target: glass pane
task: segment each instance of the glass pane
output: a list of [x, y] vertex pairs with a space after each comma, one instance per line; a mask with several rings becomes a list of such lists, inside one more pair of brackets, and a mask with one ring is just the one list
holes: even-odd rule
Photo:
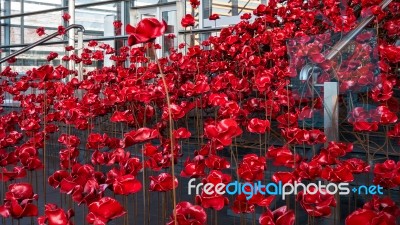
[[[104, 36], [104, 30], [106, 26], [113, 26], [112, 23], [113, 21], [108, 22], [105, 17], [114, 16], [115, 20], [119, 19], [117, 16], [118, 9], [121, 4], [107, 4], [103, 5], [85, 8], [80, 9], [76, 9], [75, 14], [75, 23], [83, 25], [85, 28], [85, 38], [92, 37], [100, 36]], [[109, 22], [111, 24], [105, 24]]]
[[24, 12], [32, 12], [50, 9], [54, 8], [58, 8], [62, 6], [61, 4], [61, 0], [31, 0], [27, 1], [24, 1]]
[[24, 17], [24, 25], [29, 27], [29, 26], [37, 28], [38, 27], [52, 28], [57, 29], [57, 27], [63, 24], [62, 21], [62, 12], [58, 11], [56, 12], [49, 12], [51, 13], [33, 15]]
[[[65, 62], [62, 62], [61, 59], [65, 54], [64, 45], [51, 45], [47, 46], [38, 46], [16, 57], [16, 62], [11, 65], [12, 70], [21, 74], [25, 74], [28, 70], [39, 67], [46, 64], [50, 64], [56, 66], [62, 63], [65, 67]], [[50, 62], [47, 61], [47, 57], [50, 52], [56, 52], [60, 55], [58, 57]], [[13, 53], [21, 48], [14, 48], [10, 50], [12, 54]], [[2, 64], [3, 69], [6, 64]]]
[[177, 0], [133, 0], [133, 6], [137, 7], [144, 6], [160, 4], [170, 2], [174, 2]]
[[21, 32], [19, 31], [21, 31], [19, 27], [11, 27], [10, 30], [10, 44], [20, 44], [21, 36]]
[[54, 6], [58, 7], [61, 6], [62, 2], [62, 0], [29, 0], [24, 2], [25, 6], [28, 4], [33, 4], [40, 5], [40, 10], [41, 10], [45, 9], [42, 7], [47, 6]]
[[176, 33], [176, 28], [177, 14], [176, 10], [171, 10], [173, 11], [166, 11], [162, 12], [162, 18], [167, 24], [167, 28], [165, 33], [163, 37], [163, 46], [162, 44], [163, 50], [163, 56], [165, 56], [169, 54], [170, 47], [171, 48], [177, 48], [177, 39], [168, 37], [168, 35], [173, 34], [175, 35]]
[[16, 14], [22, 13], [21, 12], [21, 6], [20, 1], [13, 1], [9, 2], [11, 3], [11, 15]]
[[204, 19], [208, 19], [209, 15], [214, 14], [218, 14], [221, 16], [237, 16], [243, 13], [251, 13], [260, 4], [265, 1], [255, 0], [205, 0], [203, 3], [203, 7]]

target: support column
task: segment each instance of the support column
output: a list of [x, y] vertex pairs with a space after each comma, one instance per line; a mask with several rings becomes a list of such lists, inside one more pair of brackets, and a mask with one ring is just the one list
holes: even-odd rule
[[[11, 22], [10, 18], [8, 18], [4, 20], [4, 45], [10, 45], [11, 31], [10, 27]], [[4, 3], [4, 14], [5, 16], [9, 16], [11, 13], [11, 0], [5, 0]], [[8, 54], [7, 55], [11, 54], [11, 49], [9, 49], [7, 50]]]
[[[104, 18], [104, 36], [114, 36], [114, 28], [113, 23], [115, 19], [114, 15], [106, 15]], [[110, 67], [115, 64], [114, 61], [109, 59], [110, 56], [109, 55], [105, 55], [104, 60], [104, 66], [106, 67]], [[108, 40], [106, 41], [102, 41], [106, 44], [108, 44], [112, 47], [115, 48], [115, 40]], [[122, 27], [121, 29], [123, 29]]]
[[[22, 44], [24, 44], [24, 16], [21, 16], [20, 23], [21, 27], [20, 25], [20, 36], [21, 34], [20, 39], [21, 37], [20, 42]], [[20, 0], [20, 12], [21, 14], [24, 13], [24, 0]]]
[[[70, 16], [69, 23], [69, 25], [74, 24], [75, 24], [75, 0], [68, 0], [68, 12]], [[68, 45], [70, 46], [74, 46], [75, 48], [75, 31], [74, 29], [70, 29], [68, 32]], [[68, 69], [72, 70], [74, 66], [74, 62], [71, 60], [70, 59], [68, 66], [69, 64], [69, 68]], [[73, 52], [74, 51], [69, 51], [69, 56], [71, 56]]]
[[324, 85], [324, 132], [327, 138], [327, 142], [340, 140], [339, 139], [338, 122], [338, 111], [339, 113], [338, 104], [338, 82], [325, 82]]
[[[78, 55], [80, 56], [82, 54], [83, 50], [83, 31], [79, 30], [77, 34], [78, 37], [77, 42]], [[83, 80], [83, 63], [81, 62], [79, 63], [78, 74], [78, 80], [81, 81]]]
[[[338, 96], [339, 92], [338, 86], [338, 82], [325, 82], [324, 85], [324, 132], [327, 138], [326, 146], [330, 141], [339, 141], [338, 118], [339, 109], [338, 106]], [[333, 209], [332, 218], [334, 220], [334, 224], [340, 223], [340, 196], [338, 193], [334, 196], [338, 206]], [[330, 182], [326, 182], [327, 185]]]

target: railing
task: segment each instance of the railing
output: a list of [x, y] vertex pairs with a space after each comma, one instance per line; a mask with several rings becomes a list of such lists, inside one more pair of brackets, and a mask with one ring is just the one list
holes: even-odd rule
[[[341, 40], [335, 44], [332, 48], [332, 50], [325, 55], [325, 59], [330, 60], [336, 56], [339, 52], [349, 44], [351, 40], [361, 32], [375, 17], [374, 15], [370, 15], [362, 21], [359, 24], [356, 28], [351, 31]], [[316, 80], [316, 76], [318, 75], [318, 71], [314, 70], [318, 70], [315, 66], [315, 65], [310, 64], [306, 64], [302, 69], [299, 75], [300, 80], [308, 80], [311, 74], [315, 76], [312, 76], [313, 82], [317, 87], [319, 85], [315, 82]], [[393, 0], [384, 0], [379, 6], [382, 10], [386, 8], [392, 1]]]
[[[56, 32], [52, 34], [51, 34], [46, 37], [31, 44], [9, 55], [1, 59], [0, 60], [0, 64], [7, 61], [8, 60], [25, 52], [31, 49], [48, 41], [59, 35], [59, 34], [60, 33]], [[83, 26], [78, 24], [72, 24], [65, 28], [65, 31], [67, 31], [71, 29], [78, 29], [82, 31], [83, 33], [85, 29]]]

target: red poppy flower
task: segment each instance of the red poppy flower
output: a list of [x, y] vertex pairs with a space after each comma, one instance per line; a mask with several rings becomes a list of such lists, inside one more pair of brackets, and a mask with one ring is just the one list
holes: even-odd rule
[[67, 225], [73, 225], [73, 223], [71, 219], [74, 215], [74, 211], [71, 209], [69, 209], [66, 214], [63, 209], [59, 208], [58, 207], [57, 205], [50, 203], [49, 203], [45, 205], [45, 215], [37, 218], [39, 225]]
[[376, 113], [379, 119], [379, 122], [384, 125], [393, 124], [391, 123], [396, 123], [398, 119], [397, 115], [390, 110], [387, 106], [378, 106], [376, 110], [373, 111], [376, 112]]
[[111, 122], [120, 122], [133, 123], [134, 119], [132, 112], [128, 110], [122, 112], [120, 111], [114, 111], [110, 119]]
[[5, 169], [3, 166], [0, 176], [0, 181], [6, 182], [12, 180], [10, 181], [17, 179], [23, 178], [27, 175], [26, 170], [22, 167], [15, 167], [11, 170], [13, 171], [8, 171], [6, 167]]
[[[188, 202], [181, 202], [177, 204], [173, 214], [171, 215], [170, 220], [172, 220], [166, 224], [169, 225], [175, 225], [188, 224], [205, 225], [207, 220], [207, 215], [203, 208], [200, 206], [195, 206]], [[177, 224], [175, 223], [175, 219], [176, 217]]]
[[315, 109], [312, 109], [308, 106], [306, 106], [302, 108], [298, 115], [299, 120], [303, 120], [312, 118], [313, 114], [315, 113]]
[[209, 20], [215, 20], [220, 19], [219, 14], [213, 14], [209, 16]]
[[382, 211], [386, 213], [394, 216], [397, 217], [400, 215], [400, 209], [393, 200], [389, 197], [384, 197], [380, 198], [376, 195], [373, 195], [373, 197], [371, 200], [371, 201], [365, 203], [363, 207], [364, 209], [368, 209], [378, 211]]
[[281, 115], [276, 118], [276, 119], [279, 123], [278, 127], [281, 128], [289, 127], [292, 128], [298, 127], [298, 115], [296, 114], [291, 113], [287, 113], [282, 115]]
[[9, 59], [8, 58], [7, 63], [12, 64], [16, 62], [17, 60], [17, 58], [15, 57], [13, 57]]
[[[392, 82], [386, 79], [383, 79], [381, 84], [374, 86], [371, 91], [371, 97], [374, 101], [379, 102], [383, 101], [387, 101], [392, 98], [393, 94], [393, 86], [394, 86]], [[396, 54], [400, 54], [400, 52]], [[399, 49], [400, 51], [400, 48]]]
[[287, 128], [281, 129], [282, 136], [286, 139], [288, 143], [303, 144], [308, 143], [310, 140], [310, 132], [304, 129], [302, 129], [294, 127], [295, 128]]
[[[173, 119], [176, 120], [183, 118], [189, 111], [193, 109], [195, 105], [191, 103], [183, 101], [179, 105], [174, 103], [171, 104], [170, 107]], [[162, 119], [167, 120], [168, 116], [168, 110], [165, 106], [164, 110], [163, 108]]]
[[232, 211], [237, 214], [244, 213], [253, 213], [255, 210], [255, 205], [253, 204], [249, 204], [248, 200], [246, 199], [246, 195], [244, 194], [240, 194], [238, 195], [237, 195], [234, 202], [233, 203], [232, 207]]
[[385, 162], [376, 164], [373, 172], [374, 174], [374, 178], [373, 183], [381, 186], [385, 188], [394, 188], [400, 185], [400, 162], [396, 162], [392, 160], [386, 160]]
[[65, 27], [62, 26], [58, 26], [58, 27], [57, 31], [59, 35], [64, 35], [66, 31], [65, 32]]
[[225, 105], [228, 101], [228, 96], [226, 94], [222, 93], [211, 93], [208, 97], [208, 104], [212, 105], [213, 106]]
[[16, 156], [19, 157], [21, 164], [27, 169], [32, 170], [39, 169], [43, 168], [43, 165], [41, 161], [38, 156], [38, 152], [36, 148], [33, 144], [32, 144], [27, 143], [17, 148], [15, 151]]
[[325, 216], [329, 216], [331, 213], [331, 208], [329, 207], [335, 207], [336, 205], [336, 201], [333, 195], [331, 195], [328, 193], [323, 189], [317, 191], [315, 190], [315, 188], [311, 186], [310, 191], [313, 192], [315, 191], [317, 192], [314, 194], [309, 193], [305, 194], [304, 191], [299, 192], [297, 196], [297, 201], [299, 201], [301, 206], [303, 207], [310, 216], [318, 217]]
[[388, 224], [395, 225], [396, 223], [395, 219], [396, 218], [391, 215], [386, 214], [382, 212], [376, 212], [372, 210], [364, 209], [358, 209], [346, 217], [345, 224], [348, 225], [357, 225], [362, 223], [363, 224], [367, 225], [384, 224]]
[[86, 147], [89, 149], [100, 149], [106, 146], [106, 142], [108, 139], [108, 135], [106, 134], [100, 135], [102, 134], [96, 133], [90, 133], [88, 137]]
[[289, 183], [293, 183], [296, 179], [294, 175], [294, 173], [290, 172], [283, 172], [279, 171], [274, 173], [271, 179], [273, 182], [277, 183], [281, 182], [283, 184]]
[[80, 139], [76, 136], [73, 135], [61, 134], [58, 139], [58, 142], [63, 144], [64, 145], [68, 147], [78, 147], [80, 143]]
[[[229, 202], [228, 198], [215, 192], [211, 194], [207, 194], [203, 190], [201, 194], [196, 196], [196, 202], [205, 208], [212, 208], [216, 210], [221, 210], [224, 206], [228, 204]], [[207, 183], [211, 183], [215, 186], [218, 184], [228, 184], [231, 180], [231, 179], [230, 175], [224, 174], [220, 171], [214, 170], [212, 170], [207, 177], [203, 179], [203, 184], [206, 185]]]
[[194, 26], [195, 25], [195, 21], [194, 17], [190, 14], [186, 14], [181, 20], [181, 23], [182, 27], [186, 27], [185, 28], [190, 26]]
[[54, 133], [58, 131], [59, 131], [59, 129], [57, 125], [53, 124], [47, 124], [47, 126], [45, 128], [45, 132], [46, 134], [50, 133]]
[[400, 33], [400, 19], [393, 19], [386, 22], [383, 27], [387, 32], [388, 35], [391, 36], [399, 35]]
[[326, 149], [331, 156], [334, 157], [342, 157], [346, 155], [347, 153], [352, 152], [353, 148], [353, 144], [352, 143], [336, 142], [330, 142], [329, 141], [328, 146]]
[[30, 131], [36, 130], [40, 129], [40, 125], [38, 120], [31, 118], [30, 118], [20, 121], [19, 125], [21, 126], [21, 130]]
[[64, 12], [64, 15], [63, 13], [62, 17], [64, 21], [69, 21], [69, 20], [71, 17], [68, 12]]
[[270, 129], [270, 122], [267, 120], [263, 120], [256, 118], [252, 118], [249, 122], [247, 126], [247, 128], [249, 132], [262, 134], [266, 132], [265, 131]]
[[190, 4], [193, 9], [195, 9], [200, 5], [200, 1], [198, 0], [190, 0]]
[[45, 33], [45, 29], [43, 27], [39, 27], [36, 29], [36, 33], [40, 36], [44, 35]]
[[239, 136], [242, 132], [242, 131], [239, 127], [236, 121], [232, 119], [224, 119], [214, 124], [205, 125], [204, 132], [205, 136], [214, 140], [224, 146], [230, 146], [232, 142], [232, 138]]
[[0, 205], [0, 215], [7, 218], [7, 217], [11, 216], [16, 219], [19, 219], [25, 217], [33, 217], [38, 215], [38, 210], [36, 205], [32, 204], [32, 201], [38, 199], [37, 195], [33, 193], [33, 189], [30, 183], [15, 183], [8, 186], [8, 191], [5, 195], [4, 205]]
[[156, 138], [159, 137], [160, 134], [159, 134], [158, 130], [145, 127], [141, 128], [137, 129], [139, 130], [133, 130], [129, 132], [124, 134], [124, 138], [122, 141], [122, 146], [120, 147], [128, 147], [138, 143], [148, 141]]
[[74, 46], [66, 46], [65, 49], [67, 51], [71, 51], [75, 49]]
[[295, 221], [295, 216], [294, 211], [287, 208], [287, 206], [283, 206], [271, 212], [268, 208], [259, 218], [259, 223], [262, 225], [273, 225], [271, 224], [278, 225], [294, 225]]
[[149, 190], [152, 191], [164, 192], [172, 190], [178, 187], [178, 179], [175, 177], [174, 179], [171, 174], [166, 173], [162, 173], [157, 176], [151, 176], [149, 177], [151, 181], [150, 180], [150, 185]]
[[228, 198], [222, 195], [220, 195], [216, 193], [209, 195], [202, 192], [202, 194], [197, 196], [196, 197], [196, 203], [201, 205], [202, 207], [207, 208], [211, 208], [218, 211], [222, 209], [223, 209], [224, 206], [229, 204], [229, 202]]
[[141, 190], [142, 186], [142, 184], [132, 175], [123, 175], [125, 176], [120, 176], [115, 179], [113, 185], [113, 190], [115, 194], [122, 195], [127, 195], [135, 193]]
[[169, 39], [173, 39], [176, 38], [176, 35], [171, 33], [167, 35], [168, 40]]
[[112, 198], [108, 197], [103, 197], [105, 198], [102, 198], [98, 201], [91, 203], [88, 207], [89, 212], [86, 218], [87, 222], [90, 224], [102, 225], [106, 225], [108, 221], [122, 216], [127, 213], [126, 212], [119, 202], [116, 200]]
[[274, 159], [274, 165], [277, 166], [283, 166], [293, 168], [295, 164], [298, 164], [301, 160], [301, 156], [297, 154], [293, 154], [286, 146], [282, 147], [278, 147], [272, 146], [267, 150], [267, 158], [271, 158]]
[[109, 166], [114, 164], [116, 163], [120, 163], [120, 165], [124, 165], [125, 164], [130, 160], [134, 158], [129, 158], [130, 156], [130, 152], [123, 150], [125, 149], [120, 148], [116, 148], [111, 152], [104, 152], [103, 154], [96, 150], [94, 154], [91, 156], [97, 159], [93, 161], [101, 160], [99, 161], [103, 163], [98, 163], [101, 165], [105, 164]]
[[180, 175], [184, 177], [188, 177], [193, 178], [201, 177], [205, 175], [205, 168], [204, 157], [199, 155], [194, 158], [193, 161], [188, 157], [185, 163], [184, 162], [184, 167]]
[[185, 128], [178, 128], [178, 129], [173, 131], [173, 137], [177, 139], [185, 139], [190, 138], [191, 134], [190, 131]]
[[245, 20], [249, 20], [251, 18], [251, 14], [249, 13], [245, 13], [239, 17], [241, 18], [239, 19]]
[[311, 129], [313, 130], [309, 130], [309, 138], [307, 142], [310, 145], [321, 144], [325, 143], [327, 139], [324, 133], [320, 130], [316, 129]]
[[344, 166], [340, 166], [333, 168], [329, 166], [327, 166], [322, 170], [321, 177], [322, 178], [332, 182], [352, 182], [354, 179], [354, 177], [352, 173], [348, 168]]
[[345, 225], [356, 225], [361, 223], [369, 225], [381, 224], [396, 225], [396, 220], [400, 215], [400, 210], [394, 201], [388, 197], [383, 198], [381, 199], [374, 195], [372, 200], [364, 204], [363, 208], [355, 211], [348, 215], [345, 221]]
[[240, 163], [238, 167], [238, 171], [239, 177], [245, 181], [251, 182], [256, 180], [260, 180], [264, 179], [264, 172], [266, 169], [266, 160], [265, 158], [261, 156], [257, 156], [256, 154], [248, 154], [243, 157], [243, 159], [241, 163]]
[[[98, 42], [94, 40], [90, 40], [88, 43], [88, 46], [91, 47], [96, 47], [98, 44]], [[85, 58], [84, 56], [83, 58]]]
[[206, 158], [205, 163], [205, 165], [212, 170], [221, 170], [230, 168], [230, 164], [226, 158], [217, 156], [218, 155], [210, 155]]
[[65, 178], [71, 177], [68, 171], [62, 170], [57, 170], [59, 171], [55, 171], [48, 179], [48, 183], [54, 188], [58, 188], [60, 185], [61, 181]]
[[[275, 196], [266, 196], [262, 194], [259, 192], [255, 193], [257, 194], [253, 194], [252, 198], [251, 198], [248, 200], [248, 204], [252, 204], [264, 207], [269, 207], [275, 198]], [[249, 190], [248, 190], [246, 191], [251, 191]], [[247, 190], [247, 187], [246, 188]]]
[[319, 177], [320, 177], [322, 170], [322, 166], [317, 161], [313, 160], [309, 162], [301, 162], [297, 167], [294, 173], [296, 174], [294, 175], [298, 177], [301, 179], [314, 180]]
[[134, 27], [129, 24], [126, 27], [126, 33], [130, 35], [128, 39], [128, 45], [130, 46], [141, 43], [152, 42], [155, 38], [160, 36], [164, 34], [165, 31], [167, 26], [164, 20], [161, 22], [154, 18], [146, 18], [142, 20], [137, 24], [137, 27]]
[[393, 129], [388, 131], [387, 134], [388, 137], [395, 138], [400, 138], [400, 123], [396, 123], [398, 124], [394, 125]]
[[356, 174], [365, 173], [370, 171], [370, 165], [366, 162], [358, 158], [350, 158], [352, 159], [348, 159], [342, 162], [342, 165], [349, 169], [352, 173]]
[[106, 179], [103, 173], [96, 171], [90, 176], [92, 177], [87, 178], [81, 182], [77, 181], [78, 186], [75, 186], [75, 187], [72, 193], [72, 198], [78, 205], [83, 204], [89, 205], [93, 202], [100, 200], [103, 197], [105, 189], [109, 186], [106, 184]]
[[400, 62], [400, 59], [396, 56], [398, 56], [400, 52], [400, 48], [399, 46], [389, 45], [381, 45], [379, 46], [379, 50], [380, 52], [382, 57], [386, 59], [390, 62], [392, 63], [396, 63]]
[[122, 26], [122, 22], [119, 20], [115, 20], [113, 23], [114, 28], [116, 29], [120, 29]]

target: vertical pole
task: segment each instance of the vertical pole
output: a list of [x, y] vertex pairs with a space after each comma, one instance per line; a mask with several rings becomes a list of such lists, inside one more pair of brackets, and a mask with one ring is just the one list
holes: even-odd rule
[[[324, 85], [324, 132], [327, 138], [326, 144], [332, 141], [339, 141], [338, 118], [338, 114], [339, 110], [338, 105], [338, 96], [339, 92], [338, 86], [338, 82], [325, 82]], [[335, 198], [337, 205], [333, 210], [332, 219], [334, 220], [333, 224], [340, 224], [340, 195], [336, 193]]]
[[[10, 36], [11, 30], [10, 28], [11, 22], [10, 18], [8, 18], [4, 20], [4, 25], [5, 23], [4, 30], [4, 45], [10, 45]], [[11, 0], [5, 0], [4, 3], [4, 15], [7, 16], [11, 15]], [[9, 54], [11, 54], [11, 49], [8, 49]]]
[[[21, 26], [20, 27], [21, 40], [20, 43], [23, 44], [24, 44], [24, 16], [21, 16], [20, 23]], [[20, 12], [21, 14], [24, 13], [24, 0], [20, 0]]]
[[[81, 30], [79, 30], [77, 34], [78, 38], [77, 43], [78, 55], [80, 56], [82, 54], [83, 50], [83, 31]], [[78, 74], [78, 80], [81, 81], [83, 80], [83, 63], [81, 62], [79, 63]]]
[[[114, 15], [106, 15], [104, 18], [104, 36], [114, 36], [114, 30], [113, 23], [115, 19]], [[110, 67], [115, 64], [114, 61], [113, 61], [108, 58], [110, 57], [106, 55], [104, 58], [104, 66], [106, 67]], [[109, 44], [111, 47], [115, 48], [115, 40], [107, 40], [109, 41], [104, 41], [105, 44]]]
[[[186, 1], [182, 0], [178, 0], [177, 2], [176, 0], [176, 17], [179, 18], [183, 18], [187, 12], [186, 11]], [[187, 35], [185, 32], [183, 35], [178, 35], [178, 43], [183, 43], [188, 42]], [[175, 29], [179, 31], [180, 30], [185, 30], [185, 29], [181, 24], [179, 21], [177, 21]]]
[[[69, 22], [69, 26], [71, 24], [75, 24], [75, 0], [68, 0], [68, 12], [70, 16]], [[68, 45], [70, 46], [74, 46], [75, 48], [75, 31], [74, 29], [70, 29], [68, 32]], [[73, 63], [75, 63], [71, 60], [70, 59], [68, 66], [69, 64], [69, 68], [68, 69], [72, 70], [73, 68]], [[71, 51], [69, 51], [69, 55], [70, 57], [73, 52]]]
[[324, 85], [324, 132], [327, 138], [328, 142], [332, 141], [336, 141], [339, 139], [338, 122], [338, 82], [325, 82]]
[[240, 1], [236, 0], [232, 0], [232, 16], [237, 16], [239, 14], [238, 3]]

